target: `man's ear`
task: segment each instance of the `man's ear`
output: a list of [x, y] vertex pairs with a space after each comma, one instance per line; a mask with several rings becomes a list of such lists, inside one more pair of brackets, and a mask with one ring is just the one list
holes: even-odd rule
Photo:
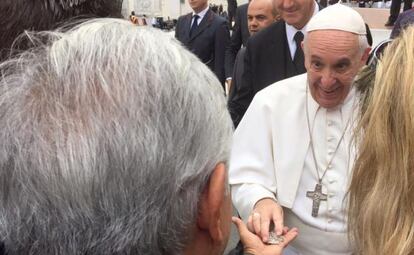
[[222, 207], [225, 206], [226, 198], [225, 200], [227, 185], [227, 173], [225, 165], [223, 163], [219, 163], [215, 167], [205, 188], [201, 197], [199, 208], [198, 219], [197, 221], [199, 229], [203, 231], [208, 232], [212, 240], [216, 242], [222, 242], [226, 238], [221, 226], [222, 226], [221, 219]]
[[371, 50], [371, 47], [367, 47], [364, 52], [361, 58], [361, 62], [363, 63], [362, 66], [364, 66], [366, 64], [369, 57], [369, 54]]

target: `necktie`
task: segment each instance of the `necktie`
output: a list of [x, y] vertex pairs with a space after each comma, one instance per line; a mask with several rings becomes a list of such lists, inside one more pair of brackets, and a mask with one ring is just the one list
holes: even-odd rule
[[298, 73], [298, 74], [306, 72], [306, 70], [304, 66], [304, 54], [301, 46], [301, 42], [303, 41], [304, 36], [302, 32], [301, 31], [297, 31], [294, 37], [295, 42], [297, 47], [295, 52], [293, 62], [295, 66]]
[[190, 29], [190, 36], [192, 36], [192, 35], [197, 28], [198, 26], [198, 20], [199, 16], [197, 15], [193, 15], [193, 21], [192, 25]]

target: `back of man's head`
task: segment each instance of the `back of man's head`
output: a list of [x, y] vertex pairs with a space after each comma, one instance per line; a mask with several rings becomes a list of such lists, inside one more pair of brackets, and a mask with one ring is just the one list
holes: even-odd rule
[[[99, 19], [86, 22], [65, 33], [49, 32], [50, 41], [0, 65], [1, 78], [0, 83], [0, 190], [0, 238], [4, 243], [9, 255], [20, 254], [178, 254], [189, 243], [196, 221], [200, 197], [216, 165], [227, 160], [232, 129], [221, 87], [213, 73], [174, 39], [155, 29], [135, 26], [127, 21], [112, 19]], [[35, 35], [30, 38], [36, 42]]]
[[[2, 0], [0, 7], [0, 38], [0, 60], [8, 56], [10, 48], [17, 37], [26, 30], [36, 31], [49, 30], [56, 28], [60, 24], [68, 20], [77, 17], [121, 17], [122, 0], [38, 0], [34, 1], [16, 0]], [[27, 45], [15, 45], [20, 48], [25, 49]]]

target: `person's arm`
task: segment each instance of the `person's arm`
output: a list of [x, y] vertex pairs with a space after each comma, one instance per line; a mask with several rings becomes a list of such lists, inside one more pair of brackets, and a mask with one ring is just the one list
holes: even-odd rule
[[227, 22], [222, 22], [217, 29], [216, 33], [215, 34], [215, 41], [214, 45], [215, 49], [214, 58], [215, 63], [214, 64], [214, 71], [216, 75], [222, 84], [224, 85], [225, 79], [225, 64], [224, 66], [225, 58], [225, 49], [228, 47], [230, 39], [229, 31], [228, 27]]
[[252, 82], [253, 78], [252, 79], [252, 75], [253, 68], [251, 51], [252, 51], [248, 42], [244, 55], [243, 60], [243, 70], [241, 73], [241, 78], [237, 85], [237, 91], [232, 91], [232, 95], [228, 102], [228, 108], [235, 127], [237, 127], [239, 124], [250, 104], [253, 98], [254, 94]]
[[275, 151], [274, 153], [272, 129], [270, 119], [272, 112], [268, 102], [267, 91], [262, 91], [257, 94], [235, 132], [233, 139], [233, 144], [231, 154], [229, 177], [229, 181], [231, 185], [232, 199], [233, 203], [244, 221], [248, 221], [249, 217], [252, 216], [249, 224], [254, 232], [260, 235], [265, 242], [268, 237], [270, 221], [273, 221], [276, 227], [277, 234], [281, 234], [283, 227], [283, 212], [282, 208], [276, 201], [277, 182], [275, 172], [276, 167], [274, 163]]

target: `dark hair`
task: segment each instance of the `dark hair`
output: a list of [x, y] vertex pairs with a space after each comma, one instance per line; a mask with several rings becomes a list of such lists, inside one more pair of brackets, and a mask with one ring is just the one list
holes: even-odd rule
[[19, 45], [13, 45], [13, 43], [18, 36], [26, 30], [37, 31], [50, 30], [55, 28], [64, 22], [70, 20], [74, 20], [79, 18], [106, 17], [121, 17], [122, 0], [39, 0], [35, 1], [15, 0], [2, 0], [2, 4], [0, 4], [0, 35], [0, 61], [7, 57], [10, 53], [11, 47], [23, 50], [29, 46], [23, 43]]
[[365, 23], [366, 31], [367, 35], [366, 33], [368, 45], [371, 47], [373, 43], [373, 41], [372, 34], [368, 25], [368, 24]]
[[414, 9], [410, 9], [410, 10], [405, 11], [399, 15], [397, 19], [391, 32], [390, 38], [395, 38], [399, 36], [402, 30], [403, 30], [407, 27], [414, 24]]

